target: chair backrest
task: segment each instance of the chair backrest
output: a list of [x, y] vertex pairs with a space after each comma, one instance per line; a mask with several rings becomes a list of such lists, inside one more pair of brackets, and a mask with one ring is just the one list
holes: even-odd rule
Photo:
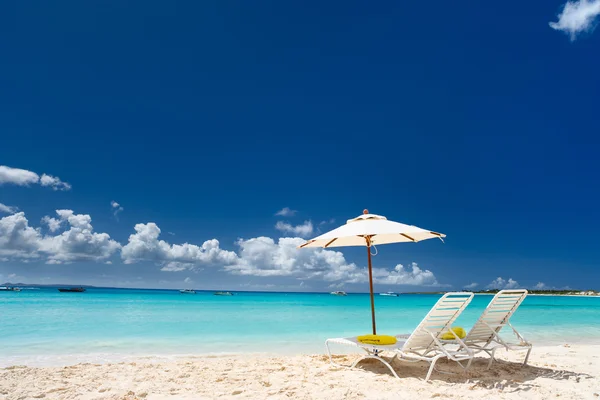
[[463, 292], [449, 292], [441, 297], [413, 332], [402, 347], [403, 351], [415, 351], [426, 350], [430, 348], [434, 342], [431, 332], [436, 338], [449, 330], [452, 324], [470, 302], [473, 297], [473, 293]]
[[518, 289], [516, 290], [502, 290], [496, 294], [475, 324], [464, 339], [465, 343], [482, 343], [489, 344], [495, 337], [494, 333], [499, 333], [506, 323], [508, 323], [510, 318], [518, 308], [529, 292], [524, 289]]

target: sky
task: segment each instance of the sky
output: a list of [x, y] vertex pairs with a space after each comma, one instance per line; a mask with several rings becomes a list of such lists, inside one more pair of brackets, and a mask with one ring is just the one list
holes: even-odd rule
[[305, 240], [336, 227], [368, 210], [392, 220], [447, 234], [447, 239], [379, 246], [373, 259], [376, 291], [405, 291], [504, 288], [557, 288], [600, 289], [597, 237], [599, 186], [600, 32], [594, 32], [600, 18], [600, 0], [567, 2], [535, 0], [523, 3], [379, 2], [191, 2], [123, 1], [5, 2], [0, 10], [0, 282], [61, 283], [125, 287], [295, 291], [368, 291], [365, 248], [295, 249]]

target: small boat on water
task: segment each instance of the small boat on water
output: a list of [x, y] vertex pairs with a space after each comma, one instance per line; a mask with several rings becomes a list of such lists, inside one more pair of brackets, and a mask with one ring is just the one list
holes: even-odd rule
[[215, 292], [214, 295], [225, 296], [232, 296], [233, 294], [233, 293], [226, 291], [218, 291], [220, 292]]
[[399, 295], [399, 294], [394, 292], [386, 292], [384, 293], [380, 293], [381, 296], [383, 296], [398, 297]]
[[87, 290], [81, 287], [77, 287], [79, 288], [59, 288], [58, 291], [61, 292], [75, 292], [79, 293], [84, 292]]
[[196, 291], [192, 289], [183, 289], [178, 291], [181, 293], [184, 294], [196, 294]]
[[1, 288], [0, 286], [0, 291], [13, 291], [20, 292], [21, 290], [20, 288], [16, 287], [12, 287], [2, 286]]
[[347, 293], [343, 291], [335, 291], [330, 293], [331, 295], [342, 296], [347, 296]]

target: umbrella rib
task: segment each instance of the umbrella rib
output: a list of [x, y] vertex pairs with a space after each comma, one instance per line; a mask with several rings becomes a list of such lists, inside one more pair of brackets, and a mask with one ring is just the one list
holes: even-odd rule
[[356, 236], [361, 237], [365, 239], [368, 248], [369, 247], [372, 245], [372, 241], [371, 240], [375, 235], [358, 235]]
[[332, 243], [338, 239], [339, 238], [335, 238], [333, 239], [327, 243], [324, 247], [325, 248], [327, 248]]
[[299, 246], [299, 248], [302, 248], [314, 242], [315, 242], [315, 240], [311, 240], [309, 241], [308, 241], [305, 243]]
[[405, 237], [414, 242], [415, 242], [417, 241], [413, 238], [403, 233], [399, 234]]

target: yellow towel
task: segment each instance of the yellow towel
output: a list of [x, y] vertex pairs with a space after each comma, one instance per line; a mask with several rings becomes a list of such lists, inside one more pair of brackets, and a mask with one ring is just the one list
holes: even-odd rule
[[390, 345], [394, 344], [398, 341], [394, 336], [384, 335], [377, 335], [369, 334], [367, 335], [358, 336], [357, 339], [360, 343], [379, 345]]
[[[453, 330], [456, 335], [457, 336], [461, 339], [465, 338], [467, 334], [465, 330], [461, 327], [455, 327], [451, 329]], [[454, 340], [456, 339], [454, 335], [449, 331], [447, 332], [446, 332], [440, 336], [440, 339], [445, 340]]]

